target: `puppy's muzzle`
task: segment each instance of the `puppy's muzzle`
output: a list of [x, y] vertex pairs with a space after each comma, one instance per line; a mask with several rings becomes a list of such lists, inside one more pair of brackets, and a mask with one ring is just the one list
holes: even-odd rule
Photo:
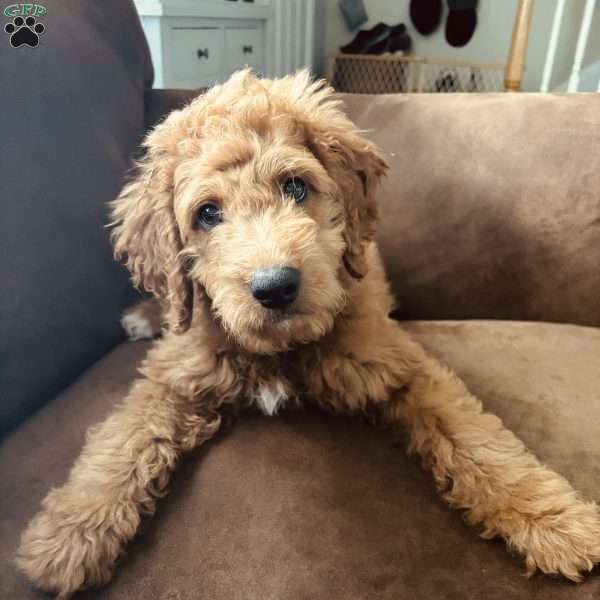
[[250, 285], [250, 289], [253, 296], [263, 307], [270, 309], [284, 309], [291, 305], [297, 297], [300, 289], [300, 271], [292, 267], [273, 267], [258, 270], [254, 274]]

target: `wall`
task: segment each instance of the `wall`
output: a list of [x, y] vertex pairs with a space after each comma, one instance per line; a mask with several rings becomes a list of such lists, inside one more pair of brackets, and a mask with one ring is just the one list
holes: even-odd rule
[[[409, 0], [364, 0], [370, 20], [362, 28], [368, 28], [382, 21], [389, 24], [406, 23], [413, 40], [413, 53], [420, 56], [482, 62], [496, 62], [505, 63], [508, 54], [517, 4], [517, 0], [480, 0], [478, 11], [479, 23], [474, 35], [468, 45], [463, 48], [453, 48], [446, 43], [444, 35], [445, 12], [440, 27], [431, 36], [423, 37], [413, 29], [409, 16]], [[539, 90], [557, 0], [535, 0], [523, 88], [526, 92]], [[339, 47], [352, 39], [355, 33], [348, 31], [338, 6], [338, 0], [318, 0], [316, 54], [316, 70], [321, 75], [325, 73], [326, 58], [337, 51]], [[571, 68], [585, 0], [567, 0], [552, 80], [551, 88], [558, 85], [568, 77]], [[596, 10], [584, 65], [589, 64], [600, 57], [600, 4]]]

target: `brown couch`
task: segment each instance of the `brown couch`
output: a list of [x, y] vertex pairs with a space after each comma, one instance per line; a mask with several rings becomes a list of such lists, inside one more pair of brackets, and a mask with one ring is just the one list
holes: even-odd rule
[[[383, 212], [379, 240], [398, 301], [396, 315], [427, 349], [453, 367], [476, 394], [548, 464], [566, 476], [590, 499], [600, 496], [600, 473], [596, 464], [600, 444], [600, 95], [516, 95], [344, 96], [349, 114], [386, 152], [393, 169], [381, 194]], [[549, 577], [524, 578], [522, 560], [507, 553], [502, 541], [483, 541], [437, 497], [430, 476], [404, 451], [403, 442], [360, 422], [309, 411], [288, 411], [275, 420], [252, 414], [183, 462], [154, 519], [146, 521], [108, 587], [78, 597], [129, 600], [426, 600], [504, 599], [583, 600], [600, 597], [600, 577], [593, 572], [581, 586]], [[42, 599], [10, 564], [21, 531], [50, 487], [62, 483], [83, 442], [85, 430], [106, 415], [127, 390], [148, 343], [124, 343], [116, 329], [119, 310], [132, 300], [123, 286], [124, 274], [111, 263], [106, 234], [81, 238], [81, 231], [102, 231], [104, 203], [118, 189], [127, 160], [145, 126], [188, 97], [189, 93], [149, 91], [149, 60], [135, 15], [123, 0], [106, 0], [101, 8], [72, 10], [98, 51], [83, 46], [71, 57], [58, 51], [70, 42], [47, 25], [46, 54], [22, 54], [30, 69], [54, 69], [58, 77], [75, 77], [72, 88], [23, 78], [22, 86], [47, 85], [45, 103], [72, 104], [62, 115], [63, 127], [41, 120], [33, 129], [17, 110], [1, 130], [22, 132], [10, 138], [9, 160], [19, 159], [23, 144], [39, 153], [39, 170], [49, 161], [56, 184], [37, 205], [35, 182], [6, 174], [10, 190], [2, 192], [12, 224], [0, 236], [19, 257], [2, 253], [0, 263], [16, 293], [3, 300], [1, 354], [0, 403], [8, 433], [0, 449], [0, 598], [10, 600]], [[47, 57], [53, 53], [82, 67], [61, 70]], [[47, 226], [30, 225], [26, 237], [16, 231], [28, 224], [34, 212]], [[125, 30], [108, 26], [120, 10], [128, 24]], [[84, 368], [84, 372], [50, 401], [49, 396]], [[95, 92], [114, 87], [99, 103]]]

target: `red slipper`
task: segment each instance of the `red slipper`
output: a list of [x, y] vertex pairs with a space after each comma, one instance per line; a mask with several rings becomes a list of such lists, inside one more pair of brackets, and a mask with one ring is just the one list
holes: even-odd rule
[[428, 35], [435, 31], [441, 22], [442, 10], [442, 0], [411, 0], [410, 5], [410, 18], [416, 30], [423, 35]]
[[448, 43], [454, 47], [461, 47], [466, 45], [472, 37], [477, 25], [477, 14], [476, 10], [477, 0], [448, 0], [449, 12], [445, 29], [445, 36]]

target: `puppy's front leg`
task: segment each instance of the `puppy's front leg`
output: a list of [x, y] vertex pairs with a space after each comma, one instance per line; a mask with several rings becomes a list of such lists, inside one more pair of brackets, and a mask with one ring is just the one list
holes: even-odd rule
[[433, 359], [424, 357], [417, 365], [413, 378], [405, 395], [392, 400], [385, 409], [387, 419], [395, 423], [402, 422], [409, 427], [412, 450], [418, 452], [432, 471], [438, 486], [451, 505], [465, 510], [469, 523], [483, 526], [483, 537], [502, 536], [512, 548], [525, 555], [528, 572], [533, 573], [537, 568], [546, 573], [558, 573], [576, 581], [600, 559], [600, 523], [599, 508], [595, 503], [582, 500], [564, 477], [543, 466], [503, 424], [498, 417], [483, 412], [481, 404], [457, 377]]
[[219, 426], [219, 417], [212, 411], [195, 406], [192, 400], [176, 394], [167, 387], [148, 380], [136, 381], [124, 403], [104, 422], [89, 431], [86, 444], [65, 485], [50, 492], [43, 502], [43, 510], [35, 516], [23, 534], [16, 561], [19, 568], [39, 587], [59, 594], [59, 598], [67, 598], [79, 588], [106, 583], [110, 579], [113, 565], [127, 541], [133, 537], [139, 525], [141, 513], [151, 513], [154, 509], [154, 497], [164, 494], [170, 473], [180, 453], [190, 450], [213, 435]]

